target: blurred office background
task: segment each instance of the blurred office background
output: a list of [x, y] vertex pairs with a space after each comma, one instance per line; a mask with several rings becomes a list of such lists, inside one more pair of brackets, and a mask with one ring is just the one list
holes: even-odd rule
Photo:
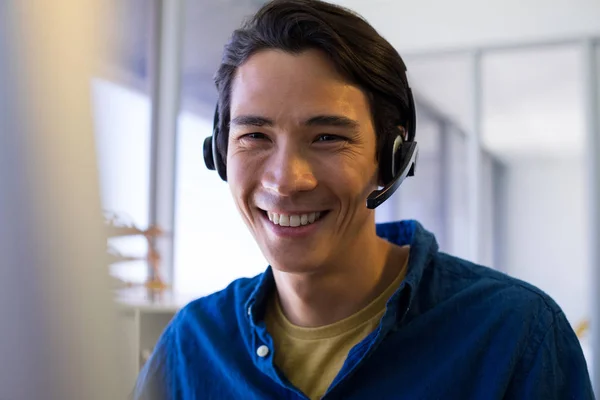
[[[594, 0], [512, 0], [480, 2], [472, 0], [442, 1], [336, 0], [362, 14], [396, 47], [407, 63], [418, 110], [417, 140], [421, 150], [417, 173], [376, 213], [379, 221], [406, 218], [416, 219], [437, 236], [441, 250], [489, 266], [538, 286], [557, 301], [580, 336], [590, 366], [599, 353], [587, 324], [599, 323], [598, 299], [600, 230], [598, 207], [600, 132], [598, 118], [600, 111], [600, 3]], [[176, 293], [194, 298], [220, 289], [237, 277], [258, 275], [267, 265], [233, 205], [227, 184], [205, 168], [202, 153], [203, 139], [212, 133], [212, 118], [217, 95], [212, 79], [228, 37], [241, 21], [260, 7], [263, 0], [121, 0], [114, 3], [106, 29], [108, 41], [115, 50], [92, 81], [95, 140], [102, 207], [141, 227], [157, 224], [169, 233], [156, 242], [162, 256], [160, 274]], [[145, 260], [112, 265], [112, 276], [128, 282], [143, 283], [150, 272]], [[113, 241], [120, 252], [143, 257], [148, 250], [145, 239], [133, 237]]]
[[[416, 218], [437, 235], [441, 250], [487, 265], [537, 285], [556, 299], [576, 329], [590, 319], [592, 311], [591, 200], [587, 155], [590, 145], [589, 135], [599, 110], [589, 110], [593, 81], [589, 72], [598, 73], [600, 50], [600, 3], [590, 0], [541, 2], [536, 0], [483, 3], [465, 0], [456, 3], [338, 0], [366, 17], [404, 56], [418, 104], [418, 140], [422, 149], [417, 177], [407, 181], [394, 198], [378, 211], [377, 220]], [[234, 208], [227, 185], [203, 166], [202, 140], [210, 134], [216, 94], [212, 79], [225, 42], [233, 29], [264, 2], [257, 0], [185, 0], [159, 10], [159, 1], [129, 0], [120, 2], [111, 31], [119, 49], [110, 74], [95, 81], [97, 137], [104, 207], [128, 214], [140, 225], [148, 224], [151, 216], [174, 232], [171, 240], [164, 244], [164, 273], [177, 291], [201, 294], [222, 288], [232, 279], [261, 272], [266, 264]], [[126, 279], [142, 281], [148, 270], [142, 261], [118, 272]], [[177, 112], [152, 110], [164, 97]], [[143, 241], [122, 243], [143, 253]], [[159, 61], [161, 49], [177, 59]], [[157, 23], [157, 11], [162, 13], [161, 23]], [[152, 148], [153, 139], [163, 146]], [[161, 120], [153, 128], [152, 117]]]

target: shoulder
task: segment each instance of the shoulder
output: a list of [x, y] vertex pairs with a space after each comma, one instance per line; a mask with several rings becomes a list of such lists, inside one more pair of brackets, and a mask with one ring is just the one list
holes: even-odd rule
[[[542, 348], [557, 349], [579, 357], [580, 350], [577, 338], [559, 305], [544, 291], [533, 285], [496, 270], [483, 266], [441, 252], [434, 255], [431, 262], [425, 269], [421, 286], [424, 290], [420, 298], [424, 310], [444, 310], [443, 321], [452, 320], [465, 329], [470, 330], [480, 329], [485, 337], [494, 337], [503, 346], [501, 351], [514, 354], [522, 366], [531, 366]], [[549, 343], [545, 347], [544, 342], [560, 340], [560, 347]]]
[[511, 369], [508, 398], [593, 398], [585, 358], [576, 335], [558, 304], [545, 292], [533, 285], [493, 269], [442, 253], [437, 253], [429, 267], [430, 284], [442, 289], [443, 297], [440, 304], [448, 306], [443, 309], [457, 309], [456, 320], [470, 330], [481, 329], [481, 339], [491, 343], [485, 350], [495, 352], [496, 363], [503, 355], [509, 355], [506, 363]]
[[551, 297], [538, 287], [494, 269], [473, 263], [469, 261], [440, 252], [434, 256], [432, 265], [434, 277], [442, 280], [453, 290], [470, 292], [482, 296], [482, 299], [489, 298], [494, 298], [499, 301], [496, 305], [518, 310], [527, 306], [533, 306], [538, 309], [547, 311], [551, 315], [562, 313], [561, 309]]
[[238, 314], [243, 313], [244, 305], [258, 284], [263, 273], [251, 278], [242, 278], [235, 280], [223, 289], [206, 296], [197, 299], [190, 302], [177, 313], [170, 325], [171, 331], [177, 331], [186, 330], [190, 328], [209, 325], [214, 328], [231, 329], [229, 325], [236, 325]]
[[[190, 302], [175, 315], [158, 340], [150, 358], [139, 375], [134, 394], [135, 399], [171, 398], [172, 393], [185, 393], [193, 397], [197, 388], [207, 386], [215, 376], [219, 375], [218, 368], [223, 365], [230, 365], [237, 354], [242, 354], [245, 347], [240, 331], [244, 329], [244, 324], [240, 323], [243, 305], [256, 285], [260, 275], [254, 278], [243, 278], [234, 281], [222, 290]], [[229, 360], [226, 362], [217, 362], [225, 359]]]
[[243, 278], [235, 280], [225, 288], [209, 295], [197, 299], [189, 303], [174, 316], [158, 340], [149, 363], [148, 371], [154, 371], [150, 375], [161, 375], [173, 373], [178, 370], [176, 366], [182, 363], [196, 371], [203, 370], [203, 366], [198, 364], [198, 360], [206, 359], [206, 354], [213, 354], [214, 358], [216, 353], [226, 355], [231, 351], [236, 351], [242, 349], [244, 345], [241, 332], [248, 327], [242, 322], [246, 315], [243, 311], [245, 302], [253, 291], [262, 274], [252, 278]]
[[487, 326], [490, 331], [503, 332], [524, 344], [540, 342], [545, 332], [557, 322], [565, 320], [561, 308], [548, 294], [533, 285], [496, 270], [483, 266], [441, 252], [435, 254], [423, 273], [419, 298], [423, 310], [453, 310], [449, 315], [454, 315], [455, 319], [466, 326]]

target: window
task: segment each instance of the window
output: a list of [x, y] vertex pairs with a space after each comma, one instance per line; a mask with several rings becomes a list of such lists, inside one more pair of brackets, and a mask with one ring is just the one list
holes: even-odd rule
[[[147, 96], [106, 80], [96, 79], [93, 84], [93, 97], [97, 153], [98, 159], [102, 201], [104, 210], [122, 215], [126, 221], [145, 229], [148, 223], [148, 208], [149, 204], [150, 104]], [[147, 264], [144, 260], [113, 264], [110, 272], [115, 276], [126, 281], [139, 283], [144, 281], [147, 275]], [[110, 240], [111, 246], [124, 256], [145, 257], [147, 246], [144, 237], [125, 237]]]
[[207, 294], [223, 288], [234, 279], [253, 276], [263, 271], [268, 265], [249, 231], [245, 225], [235, 205], [226, 182], [222, 181], [215, 171], [209, 171], [205, 166], [203, 156], [203, 140], [212, 133], [212, 122], [187, 112], [181, 112], [179, 122], [179, 131], [176, 190], [175, 247], [175, 275], [174, 284], [178, 292], [189, 294]]
[[222, 181], [216, 172], [207, 170], [203, 158], [203, 140], [212, 133], [212, 116], [217, 98], [213, 77], [218, 67], [224, 46], [234, 29], [238, 28], [244, 17], [253, 13], [260, 5], [247, 2], [209, 2], [191, 0], [186, 2], [182, 49], [181, 108], [178, 124], [176, 175], [173, 285], [178, 292], [193, 295], [207, 294], [223, 288], [234, 279], [245, 276], [253, 276], [265, 270], [267, 263], [242, 219], [231, 197], [227, 183]]
[[[125, 222], [134, 224], [142, 229], [147, 227], [149, 211], [150, 123], [151, 103], [147, 92], [149, 77], [148, 64], [151, 3], [141, 0], [120, 0], [108, 8], [110, 15], [106, 41], [112, 50], [102, 65], [101, 76], [92, 82], [93, 90], [93, 112], [95, 124], [95, 134], [103, 210], [120, 215]], [[123, 262], [111, 265], [111, 274], [128, 282], [141, 283], [147, 278], [147, 264], [145, 260]], [[144, 258], [148, 249], [144, 238], [132, 236], [109, 240], [110, 246], [124, 256]]]

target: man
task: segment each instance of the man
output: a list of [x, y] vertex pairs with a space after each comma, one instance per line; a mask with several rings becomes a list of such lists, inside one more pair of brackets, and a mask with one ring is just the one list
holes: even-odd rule
[[586, 364], [577, 339], [559, 307], [540, 290], [502, 274], [439, 252], [433, 235], [413, 220], [375, 226], [374, 211], [364, 203], [378, 187], [394, 188], [408, 173], [414, 159], [414, 120], [412, 100], [401, 57], [368, 23], [349, 11], [315, 0], [282, 0], [268, 3], [241, 29], [233, 34], [216, 77], [219, 99], [215, 130], [205, 149], [206, 163], [227, 180], [239, 211], [271, 266], [256, 278], [237, 280], [224, 290], [189, 304], [176, 316], [161, 337], [152, 356], [141, 373], [136, 390], [136, 398], [193, 399], [489, 399], [512, 398], [535, 399], [593, 399]]

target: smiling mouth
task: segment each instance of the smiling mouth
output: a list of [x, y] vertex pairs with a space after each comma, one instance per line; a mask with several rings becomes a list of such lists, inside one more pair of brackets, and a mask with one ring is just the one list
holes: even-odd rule
[[301, 214], [282, 214], [271, 212], [266, 211], [261, 209], [264, 215], [275, 225], [285, 227], [299, 227], [313, 224], [323, 218], [329, 211], [316, 212]]

